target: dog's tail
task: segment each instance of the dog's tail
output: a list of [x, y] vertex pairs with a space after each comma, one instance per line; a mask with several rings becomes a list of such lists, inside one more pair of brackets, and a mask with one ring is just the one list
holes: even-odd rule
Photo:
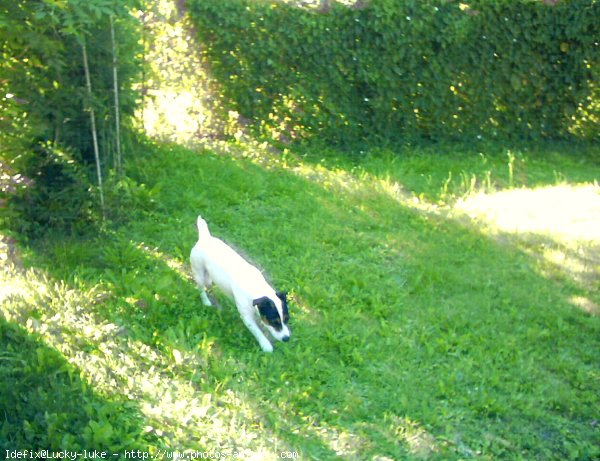
[[197, 221], [197, 227], [199, 235], [199, 239], [204, 239], [202, 238], [210, 237], [210, 233], [206, 221], [200, 216], [198, 216]]

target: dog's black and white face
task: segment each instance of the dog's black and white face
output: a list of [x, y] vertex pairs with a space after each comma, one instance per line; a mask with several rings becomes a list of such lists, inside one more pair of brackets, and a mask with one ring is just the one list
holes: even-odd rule
[[287, 303], [287, 293], [283, 292], [276, 292], [277, 299], [273, 299], [267, 296], [253, 300], [253, 304], [258, 310], [261, 321], [273, 337], [277, 340], [287, 342], [290, 338], [290, 331], [288, 325], [289, 319], [289, 315]]

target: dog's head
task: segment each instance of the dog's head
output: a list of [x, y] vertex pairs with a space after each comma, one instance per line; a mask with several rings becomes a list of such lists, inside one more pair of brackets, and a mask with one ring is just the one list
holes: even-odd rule
[[288, 326], [289, 314], [287, 304], [287, 293], [283, 292], [276, 292], [276, 298], [265, 296], [254, 300], [253, 304], [258, 310], [261, 321], [275, 339], [286, 342], [290, 340], [290, 331]]

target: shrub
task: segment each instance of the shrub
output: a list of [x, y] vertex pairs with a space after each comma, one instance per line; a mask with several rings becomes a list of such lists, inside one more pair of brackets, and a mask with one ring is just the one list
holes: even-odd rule
[[478, 136], [513, 138], [568, 138], [576, 135], [587, 139], [598, 135], [594, 127], [599, 118], [597, 79], [599, 72], [600, 3], [594, 0], [568, 0], [556, 2], [531, 0], [496, 0], [455, 2], [444, 0], [374, 0], [366, 4], [359, 2], [352, 8], [335, 3], [329, 11], [310, 10], [276, 2], [241, 0], [195, 0], [188, 2], [192, 19], [196, 25], [207, 63], [223, 86], [223, 91], [232, 109], [254, 122], [254, 126], [273, 138], [283, 140], [317, 135], [332, 141], [370, 138], [395, 139], [408, 137], [455, 138]]
[[28, 186], [19, 189], [13, 193], [9, 206], [10, 227], [34, 236], [49, 229], [72, 232], [84, 231], [87, 227], [98, 221], [99, 210], [93, 187], [89, 181], [84, 168], [76, 161], [68, 150], [49, 143], [41, 143], [20, 160], [19, 170], [30, 180]]
[[[137, 20], [128, 11], [135, 1], [99, 0], [86, 2], [72, 1], [60, 2], [5, 2], [0, 10], [0, 149], [1, 163], [0, 206], [7, 207], [10, 221], [17, 226], [31, 231], [54, 226], [64, 229], [87, 225], [96, 213], [91, 205], [91, 185], [86, 175], [96, 173], [91, 167], [95, 161], [89, 111], [93, 108], [96, 118], [100, 163], [105, 171], [118, 162], [115, 158], [115, 118], [113, 72], [113, 58], [117, 56], [120, 116], [123, 134], [134, 110], [135, 100], [132, 84], [140, 69], [139, 63], [134, 57], [138, 48]], [[92, 97], [86, 90], [81, 46], [85, 40], [92, 88]], [[29, 191], [13, 187], [11, 178], [32, 178], [34, 187]], [[115, 54], [111, 42], [112, 24], [116, 35]], [[34, 221], [17, 223], [19, 212], [22, 219]]]

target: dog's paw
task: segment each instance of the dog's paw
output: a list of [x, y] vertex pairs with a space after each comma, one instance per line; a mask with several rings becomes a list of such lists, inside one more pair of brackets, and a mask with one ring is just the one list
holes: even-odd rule
[[205, 292], [201, 292], [201, 298], [203, 305], [208, 306], [213, 306], [213, 304], [206, 293]]
[[263, 352], [267, 352], [271, 353], [274, 350], [272, 345], [268, 340], [266, 341], [261, 343], [260, 345], [263, 351]]

